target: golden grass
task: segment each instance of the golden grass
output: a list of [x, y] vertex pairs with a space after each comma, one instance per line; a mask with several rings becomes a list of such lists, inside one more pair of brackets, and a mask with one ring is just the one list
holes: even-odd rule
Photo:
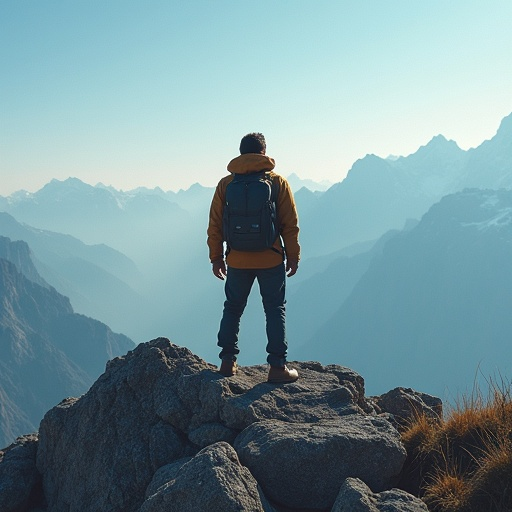
[[408, 456], [402, 484], [405, 489], [422, 497], [432, 512], [512, 512], [512, 403], [509, 386], [499, 385], [493, 385], [489, 396], [485, 400], [479, 392], [463, 399], [439, 422], [423, 416], [416, 417], [402, 432], [402, 440], [408, 451]]
[[450, 474], [446, 472], [439, 472], [433, 479], [427, 489], [423, 498], [429, 507], [429, 510], [442, 510], [446, 512], [457, 512], [464, 509], [468, 504], [468, 488], [467, 483], [460, 475], [454, 474]]

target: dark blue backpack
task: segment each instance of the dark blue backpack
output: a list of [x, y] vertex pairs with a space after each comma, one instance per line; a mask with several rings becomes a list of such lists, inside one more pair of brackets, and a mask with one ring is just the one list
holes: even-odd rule
[[276, 202], [279, 190], [279, 185], [277, 181], [273, 181], [265, 171], [246, 174], [235, 174], [231, 182], [227, 185], [223, 217], [223, 234], [228, 246], [228, 250], [232, 249], [242, 251], [262, 251], [272, 247], [279, 236], [279, 231]]

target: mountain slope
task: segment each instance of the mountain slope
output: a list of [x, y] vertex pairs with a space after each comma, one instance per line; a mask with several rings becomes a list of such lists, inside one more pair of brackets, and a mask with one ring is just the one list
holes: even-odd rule
[[[349, 256], [342, 254], [332, 259], [325, 269], [320, 270], [307, 279], [295, 286], [289, 286], [288, 300], [291, 305], [288, 309], [287, 320], [287, 335], [293, 344], [293, 349], [308, 342], [320, 327], [332, 317], [350, 295], [353, 289], [367, 270], [372, 260], [380, 255], [387, 241], [397, 235], [398, 231], [390, 231], [382, 237], [368, 250]], [[325, 257], [315, 259], [315, 266], [319, 267]], [[308, 272], [308, 262], [306, 262], [304, 271]]]
[[44, 287], [26, 278], [12, 262], [0, 258], [0, 395], [2, 399], [0, 410], [0, 445], [4, 446], [13, 440], [13, 436], [32, 430], [36, 430], [40, 419], [46, 410], [67, 396], [84, 393], [96, 377], [103, 371], [105, 362], [113, 356], [122, 354], [133, 347], [133, 342], [124, 336], [112, 333], [109, 328], [97, 321], [83, 316], [74, 314], [68, 299], [48, 286]]
[[140, 273], [132, 260], [122, 253], [104, 244], [88, 245], [75, 237], [52, 231], [42, 230], [20, 222], [8, 213], [0, 212], [0, 234], [14, 240], [23, 240], [27, 242], [40, 261], [50, 266], [61, 265], [64, 260], [73, 258], [83, 260], [93, 264], [123, 281], [132, 284], [138, 280]]
[[482, 143], [479, 147], [468, 151], [468, 160], [464, 174], [461, 179], [461, 187], [488, 188], [498, 189], [499, 188], [512, 188], [512, 113], [503, 119], [495, 136], [491, 139]]
[[0, 235], [0, 259], [4, 259], [13, 263], [16, 267], [16, 269], [28, 279], [44, 287], [48, 287], [48, 283], [44, 281], [39, 274], [31, 258], [30, 248], [26, 242], [22, 241], [11, 241], [11, 239]]
[[300, 357], [347, 364], [368, 375], [367, 384], [372, 392], [401, 385], [424, 388], [427, 392], [456, 395], [460, 387], [471, 388], [479, 370], [487, 377], [498, 368], [506, 375], [511, 371], [510, 362], [503, 356], [509, 352], [512, 317], [509, 312], [512, 294], [512, 191], [504, 190], [495, 191], [469, 190], [448, 196], [432, 207], [415, 228], [388, 241], [379, 258], [375, 258], [342, 306], [310, 340]]

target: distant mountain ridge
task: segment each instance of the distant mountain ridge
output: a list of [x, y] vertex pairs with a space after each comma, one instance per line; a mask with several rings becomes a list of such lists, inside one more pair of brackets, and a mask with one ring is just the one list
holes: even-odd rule
[[444, 196], [470, 187], [489, 188], [512, 188], [512, 113], [501, 122], [496, 135], [476, 148], [465, 151], [459, 148], [455, 142], [446, 140], [443, 136], [436, 136], [427, 144], [411, 155], [393, 160], [383, 159], [374, 155], [368, 155], [355, 163], [344, 180], [334, 185], [324, 193], [306, 218], [301, 219], [302, 240], [310, 249], [312, 255], [329, 253], [351, 244], [377, 238], [390, 229], [400, 229], [407, 218], [420, 218], [430, 206]]
[[30, 245], [31, 249], [36, 251], [40, 260], [46, 264], [52, 266], [56, 259], [78, 258], [96, 265], [119, 279], [129, 283], [134, 282], [139, 278], [140, 272], [133, 261], [122, 253], [104, 244], [88, 245], [75, 237], [48, 230], [39, 229], [20, 222], [8, 213], [0, 212], [0, 234], [15, 240], [24, 240]]
[[119, 191], [115, 193], [108, 189], [89, 185], [75, 178], [69, 178], [65, 181], [53, 180], [35, 193], [14, 194], [8, 197], [0, 199], [0, 209], [10, 214], [20, 222], [26, 223], [34, 227], [71, 235], [78, 238], [87, 244], [100, 244], [108, 241], [108, 245], [131, 257], [140, 254], [141, 245], [139, 240], [131, 238], [128, 233], [137, 234], [147, 232], [154, 226], [160, 231], [165, 229], [171, 233], [177, 228], [190, 220], [190, 215], [175, 202], [170, 201], [156, 194], [126, 194]]
[[[471, 187], [486, 188], [512, 188], [512, 113], [503, 119], [495, 136], [477, 147], [466, 151], [459, 148], [455, 142], [438, 135], [411, 155], [388, 159], [368, 155], [355, 162], [344, 180], [333, 185], [318, 196], [311, 190], [296, 190], [302, 231], [301, 238], [305, 256], [316, 256], [333, 252], [352, 244], [376, 239], [390, 229], [401, 229], [406, 219], [413, 218], [419, 219], [431, 205], [446, 195]], [[164, 248], [180, 237], [190, 239], [184, 226], [198, 226], [202, 221], [204, 231], [213, 189], [196, 185], [176, 193], [142, 187], [126, 193], [100, 184], [94, 187], [74, 178], [63, 181], [53, 180], [34, 194], [19, 192], [5, 198], [0, 197], [0, 208], [14, 216], [18, 221], [27, 223], [35, 227], [71, 234], [87, 243], [107, 243], [137, 261], [146, 261], [152, 257], [140, 241], [141, 236], [147, 237], [156, 248]], [[293, 174], [288, 179], [297, 187], [309, 183]]]
[[19, 223], [9, 214], [0, 212], [0, 234], [11, 240], [22, 240], [30, 246], [31, 256], [25, 255], [23, 261], [29, 261], [35, 268], [31, 276], [25, 273], [26, 277], [35, 281], [42, 276], [41, 285], [45, 286], [49, 283], [65, 296], [69, 297], [75, 310], [103, 321], [117, 330], [123, 330], [130, 326], [123, 319], [133, 317], [136, 312], [140, 310], [144, 300], [135, 290], [141, 279], [141, 274], [134, 262], [121, 253], [105, 245], [87, 245], [72, 236], [34, 228], [26, 224]]
[[[28, 246], [23, 242], [10, 242], [3, 236], [0, 241], [0, 360], [0, 443], [3, 447], [24, 432], [37, 430], [37, 425], [47, 409], [67, 396], [84, 393], [97, 376], [103, 371], [106, 361], [134, 347], [133, 342], [125, 336], [113, 333], [107, 326], [95, 320], [74, 313], [68, 298], [61, 295], [48, 285], [44, 286], [27, 278], [25, 274], [34, 277], [35, 268], [30, 261]], [[7, 261], [6, 257], [13, 258], [15, 262]], [[40, 276], [36, 281], [41, 282]]]
[[311, 179], [301, 179], [295, 172], [287, 176], [287, 180], [294, 193], [304, 187], [313, 192], [323, 192], [327, 190], [333, 183], [327, 180], [323, 180], [319, 182]]

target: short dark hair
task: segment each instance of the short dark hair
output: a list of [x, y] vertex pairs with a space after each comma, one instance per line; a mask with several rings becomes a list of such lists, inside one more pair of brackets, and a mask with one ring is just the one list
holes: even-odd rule
[[241, 138], [240, 149], [240, 154], [255, 153], [266, 154], [266, 143], [264, 135], [261, 133], [250, 133]]

